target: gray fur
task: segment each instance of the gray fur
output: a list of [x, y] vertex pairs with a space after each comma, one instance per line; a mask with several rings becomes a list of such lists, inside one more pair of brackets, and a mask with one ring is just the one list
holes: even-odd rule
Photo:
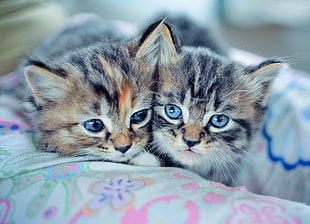
[[[262, 123], [267, 106], [268, 97], [272, 82], [284, 64], [278, 60], [268, 60], [256, 66], [245, 66], [238, 63], [225, 56], [213, 52], [207, 47], [182, 47], [176, 58], [171, 58], [170, 63], [158, 67], [158, 83], [154, 106], [153, 131], [153, 147], [152, 152], [160, 158], [163, 166], [180, 166], [193, 171], [208, 179], [221, 182], [227, 185], [232, 185], [237, 178], [239, 169], [239, 165], [250, 144], [253, 137]], [[219, 128], [212, 125], [211, 120], [213, 115], [224, 115], [230, 118], [226, 126]], [[182, 117], [175, 119], [169, 118], [164, 108], [168, 105], [174, 105], [181, 109]], [[177, 38], [175, 34], [170, 34], [175, 38]]]

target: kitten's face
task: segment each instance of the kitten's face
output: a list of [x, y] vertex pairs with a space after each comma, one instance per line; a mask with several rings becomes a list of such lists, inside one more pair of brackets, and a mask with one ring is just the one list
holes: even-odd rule
[[88, 49], [60, 59], [47, 65], [36, 63], [25, 68], [25, 75], [32, 92], [31, 103], [33, 107], [32, 123], [36, 132], [36, 138], [40, 147], [48, 151], [56, 151], [63, 154], [84, 155], [94, 155], [101, 159], [120, 162], [128, 161], [143, 151], [150, 135], [151, 104], [152, 98], [151, 87], [154, 68], [145, 64], [135, 55], [130, 50], [126, 45], [118, 46], [108, 45], [101, 48]]
[[[161, 76], [158, 89], [159, 94], [156, 96], [154, 130], [154, 138], [156, 143], [162, 151], [171, 155], [173, 159], [184, 165], [192, 166], [205, 163], [205, 166], [217, 165], [209, 163], [222, 163], [221, 160], [225, 160], [224, 155], [230, 156], [234, 159], [239, 157], [246, 145], [256, 125], [253, 125], [254, 121], [261, 116], [257, 114], [263, 111], [256, 111], [255, 106], [257, 99], [250, 94], [240, 76], [240, 75], [245, 72], [231, 64], [224, 64], [218, 59], [211, 60], [206, 53], [200, 52], [192, 53], [186, 55], [174, 64], [160, 71]], [[229, 70], [225, 75], [219, 74], [224, 70]], [[209, 70], [211, 67], [213, 71]]]
[[[156, 145], [157, 155], [168, 156], [176, 163], [186, 167], [204, 177], [227, 184], [231, 184], [238, 170], [238, 164], [247, 148], [252, 137], [257, 130], [263, 118], [267, 103], [267, 94], [270, 84], [281, 66], [279, 61], [267, 61], [258, 66], [246, 67], [214, 54], [207, 49], [201, 48], [182, 48], [180, 52], [173, 58], [169, 60], [163, 59], [162, 64], [158, 69], [159, 76], [158, 93], [155, 98], [153, 129], [154, 144]], [[171, 46], [171, 51], [176, 52], [173, 46]]]

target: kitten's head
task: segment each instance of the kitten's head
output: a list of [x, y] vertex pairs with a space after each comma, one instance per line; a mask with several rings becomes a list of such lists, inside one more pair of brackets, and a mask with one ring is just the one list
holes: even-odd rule
[[129, 160], [144, 150], [150, 135], [150, 127], [152, 95], [151, 87], [155, 68], [154, 64], [145, 60], [148, 50], [145, 46], [145, 40], [154, 30], [150, 29], [144, 34], [143, 38], [122, 43], [103, 43], [68, 53], [47, 63], [43, 63], [39, 60], [29, 60], [23, 71], [31, 91], [30, 102], [33, 110], [29, 116], [36, 132], [36, 140], [40, 148], [47, 151], [55, 151], [63, 154], [84, 155], [94, 155], [101, 159], [120, 162]]
[[193, 48], [176, 46], [175, 38], [168, 26], [162, 29], [164, 33], [160, 44], [170, 46], [165, 48], [168, 51], [159, 58], [157, 94], [155, 98], [153, 134], [154, 142], [158, 154], [166, 155], [176, 162], [210, 179], [227, 183], [231, 182], [243, 153], [247, 148], [252, 137], [258, 129], [261, 123], [267, 106], [268, 92], [272, 83], [283, 63], [277, 60], [268, 60], [256, 66], [244, 66], [213, 53], [206, 48]]

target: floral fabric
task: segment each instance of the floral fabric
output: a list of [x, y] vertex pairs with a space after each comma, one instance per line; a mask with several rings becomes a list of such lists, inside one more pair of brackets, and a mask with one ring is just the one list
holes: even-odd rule
[[[54, 153], [41, 152], [33, 143], [33, 132], [30, 125], [25, 122], [17, 108], [18, 103], [9, 92], [15, 88], [16, 78], [14, 72], [0, 78], [0, 224], [19, 223], [129, 223], [191, 223], [224, 223], [228, 224], [255, 223], [308, 223], [310, 219], [310, 206], [300, 203], [269, 196], [265, 196], [252, 193], [275, 195], [301, 201], [310, 196], [309, 150], [310, 82], [306, 76], [292, 69], [285, 69], [276, 81], [270, 103], [271, 107], [263, 127], [251, 150], [252, 156], [242, 168], [240, 187], [230, 188], [218, 183], [206, 180], [187, 170], [176, 168], [154, 167], [144, 167], [96, 161], [91, 157], [60, 157]], [[260, 59], [235, 50], [233, 54], [237, 59], [250, 63]], [[248, 191], [243, 185], [252, 191]]]
[[[251, 191], [259, 194], [272, 195], [291, 200], [298, 201], [310, 204], [310, 74], [290, 68], [285, 68], [279, 75], [274, 83], [269, 104], [269, 108], [263, 126], [253, 144], [242, 168], [240, 185], [244, 185]], [[241, 61], [247, 63], [258, 63], [261, 59], [256, 56], [248, 54], [244, 52], [236, 51], [233, 55]]]

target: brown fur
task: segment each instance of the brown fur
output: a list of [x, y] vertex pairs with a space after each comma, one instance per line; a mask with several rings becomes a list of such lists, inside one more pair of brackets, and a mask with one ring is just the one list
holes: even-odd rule
[[[36, 141], [40, 149], [47, 151], [54, 151], [64, 155], [92, 155], [104, 160], [120, 162], [129, 162], [142, 153], [146, 153], [145, 148], [150, 136], [150, 129], [151, 109], [153, 94], [151, 89], [154, 73], [156, 67], [142, 59], [148, 57], [146, 44], [139, 37], [129, 40], [98, 36], [104, 34], [102, 24], [95, 21], [89, 23], [65, 27], [56, 34], [45, 40], [48, 44], [42, 43], [24, 63], [24, 72], [29, 90], [28, 116], [36, 132]], [[61, 49], [54, 49], [63, 42], [68, 39], [67, 44]], [[92, 26], [97, 27], [84, 35], [83, 30], [88, 30]], [[69, 37], [81, 39], [77, 41], [71, 40]], [[72, 43], [77, 45], [71, 47]]]

